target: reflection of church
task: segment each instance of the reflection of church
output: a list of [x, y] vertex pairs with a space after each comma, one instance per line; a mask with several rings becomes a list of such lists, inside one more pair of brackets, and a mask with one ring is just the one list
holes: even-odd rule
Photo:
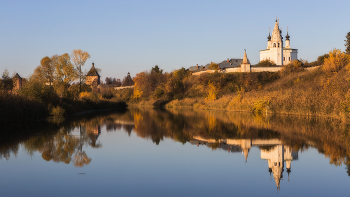
[[226, 139], [214, 140], [216, 139], [205, 139], [198, 136], [194, 136], [191, 142], [193, 144], [202, 145], [206, 145], [212, 148], [212, 144], [218, 144], [217, 148], [220, 148], [228, 151], [229, 152], [241, 152], [244, 154], [246, 162], [247, 162], [249, 152], [252, 146], [258, 146], [261, 151], [261, 159], [268, 160], [268, 164], [270, 175], [273, 174], [276, 184], [278, 190], [280, 187], [280, 180], [283, 179], [284, 166], [284, 162], [286, 162], [286, 167], [289, 179], [289, 174], [291, 171], [291, 160], [298, 160], [298, 152], [293, 151], [291, 147], [283, 145], [279, 139]]
[[98, 138], [101, 133], [101, 129], [99, 125], [95, 126], [89, 127], [86, 128], [87, 132], [86, 130], [87, 135], [90, 139], [89, 145], [90, 143], [91, 147], [96, 148], [100, 146], [101, 145], [96, 143]]
[[286, 162], [286, 167], [288, 175], [288, 180], [289, 178], [289, 174], [291, 171], [291, 161], [293, 160], [297, 160], [298, 158], [298, 152], [293, 151], [289, 146], [285, 146], [280, 144], [281, 145], [277, 145], [273, 146], [266, 150], [267, 149], [261, 149], [261, 159], [269, 160], [268, 161], [268, 165], [270, 174], [270, 176], [272, 171], [278, 190], [280, 187], [280, 182], [281, 178], [283, 180], [284, 162]]

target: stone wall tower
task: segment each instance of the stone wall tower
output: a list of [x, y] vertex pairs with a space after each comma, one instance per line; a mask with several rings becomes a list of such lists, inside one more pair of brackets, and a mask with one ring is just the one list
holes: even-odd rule
[[94, 68], [94, 63], [92, 63], [92, 66], [88, 73], [87, 72], [86, 79], [86, 84], [89, 85], [99, 85], [100, 83], [100, 76], [95, 67]]
[[251, 72], [251, 65], [249, 59], [247, 58], [246, 49], [245, 51], [243, 61], [241, 64], [241, 72]]
[[17, 72], [13, 78], [12, 77], [13, 83], [13, 91], [14, 91], [18, 92], [19, 90], [22, 86], [22, 79], [18, 73]]

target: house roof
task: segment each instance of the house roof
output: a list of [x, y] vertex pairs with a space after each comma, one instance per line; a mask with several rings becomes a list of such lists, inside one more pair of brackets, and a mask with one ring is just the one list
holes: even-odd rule
[[[243, 59], [229, 59], [229, 61], [225, 60], [218, 64], [219, 65], [219, 69], [222, 69], [235, 67], [239, 67], [243, 61]], [[198, 69], [197, 66], [192, 66], [188, 68], [188, 70], [193, 72], [200, 71], [208, 69], [208, 68], [211, 64], [209, 63], [204, 66], [202, 65], [203, 66], [198, 66]]]
[[243, 62], [243, 59], [231, 59], [228, 61], [226, 60], [221, 62], [220, 64], [219, 62], [219, 68], [222, 69], [228, 68], [237, 67]]
[[16, 73], [13, 78], [21, 78], [18, 73]]
[[95, 67], [94, 68], [94, 63], [93, 63], [91, 68], [87, 74], [86, 76], [99, 76], [100, 78], [100, 76], [97, 71]]
[[197, 66], [192, 66], [188, 68], [188, 70], [193, 72], [198, 71], [202, 71], [207, 69], [210, 65], [211, 64], [206, 64], [208, 65], [202, 66], [204, 65], [198, 66], [198, 69]]

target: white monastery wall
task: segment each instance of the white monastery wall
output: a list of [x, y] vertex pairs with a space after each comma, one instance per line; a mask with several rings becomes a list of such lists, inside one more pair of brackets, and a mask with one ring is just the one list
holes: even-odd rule
[[283, 67], [252, 67], [251, 70], [251, 72], [277, 72]]
[[225, 73], [237, 72], [241, 72], [241, 67], [237, 67], [239, 68], [226, 68]]
[[[206, 71], [201, 71], [192, 73], [192, 75], [199, 75], [205, 73], [213, 73], [216, 71], [212, 70], [204, 70]], [[220, 72], [220, 71], [219, 70], [219, 72]]]

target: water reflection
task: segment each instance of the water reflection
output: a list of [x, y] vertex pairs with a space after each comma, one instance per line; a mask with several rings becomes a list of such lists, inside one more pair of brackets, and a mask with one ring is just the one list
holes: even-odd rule
[[298, 151], [293, 151], [292, 147], [283, 145], [282, 141], [278, 139], [253, 139], [255, 140], [247, 139], [221, 139], [217, 140], [213, 139], [204, 139], [199, 136], [194, 136], [191, 143], [198, 146], [201, 145], [205, 145], [212, 148], [215, 143], [218, 148], [234, 153], [241, 152], [244, 156], [247, 163], [249, 152], [252, 146], [259, 147], [261, 152], [261, 156], [260, 158], [268, 161], [268, 172], [272, 173], [278, 189], [280, 189], [280, 184], [281, 178], [283, 181], [284, 164], [285, 162], [288, 175], [288, 182], [289, 180], [289, 175], [291, 171], [291, 162], [294, 160], [298, 160]]
[[[103, 145], [99, 139], [102, 127], [108, 132], [123, 130], [130, 136], [134, 132], [139, 138], [151, 139], [157, 146], [166, 138], [183, 143], [190, 143], [197, 146], [202, 145], [209, 146], [212, 150], [221, 149], [232, 153], [242, 152], [247, 162], [250, 149], [255, 146], [260, 148], [261, 159], [267, 160], [268, 171], [274, 176], [277, 188], [280, 188], [280, 181], [283, 177], [284, 169], [289, 175], [291, 171], [291, 162], [298, 159], [298, 153], [313, 147], [330, 160], [330, 164], [337, 166], [346, 165], [347, 172], [350, 177], [350, 147], [349, 126], [343, 123], [332, 120], [306, 117], [275, 116], [271, 117], [261, 116], [253, 116], [249, 114], [212, 111], [173, 110], [131, 109], [125, 112], [103, 114], [93, 117], [83, 118], [60, 125], [40, 128], [38, 133], [34, 132], [33, 136], [29, 135], [13, 140], [9, 143], [0, 142], [0, 158], [8, 159], [12, 156], [17, 157], [20, 143], [30, 156], [35, 152], [39, 152], [44, 160], [64, 163], [68, 164], [72, 163], [77, 167], [82, 167], [94, 161], [90, 156], [85, 147], [100, 149]], [[51, 132], [44, 131], [45, 128]]]
[[68, 164], [72, 162], [77, 167], [83, 167], [84, 165], [88, 165], [91, 161], [91, 159], [83, 149], [84, 145], [88, 145], [94, 148], [99, 148], [102, 146], [97, 140], [100, 133], [100, 126], [80, 125], [77, 128], [73, 127], [63, 127], [54, 135], [35, 136], [30, 138], [23, 143], [23, 145], [28, 154], [31, 155], [36, 151], [41, 153], [42, 158], [47, 161], [62, 162]]

